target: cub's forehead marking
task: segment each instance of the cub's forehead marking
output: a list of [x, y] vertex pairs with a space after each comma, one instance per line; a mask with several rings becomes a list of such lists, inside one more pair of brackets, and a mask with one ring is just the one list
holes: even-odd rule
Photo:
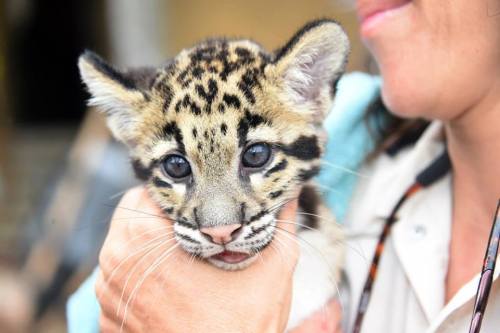
[[168, 152], [173, 151], [177, 149], [177, 145], [175, 141], [169, 140], [162, 140], [156, 142], [151, 149], [151, 159], [155, 160], [159, 160], [165, 156]]
[[237, 129], [238, 139], [238, 144], [241, 148], [247, 141], [248, 134], [249, 130], [257, 127], [262, 124], [272, 125], [270, 120], [266, 118], [259, 114], [251, 113], [247, 108], [243, 117], [239, 121]]
[[180, 129], [175, 121], [171, 121], [166, 123], [162, 129], [162, 133], [163, 137], [170, 140], [174, 139], [177, 144], [177, 149], [181, 154], [185, 155], [186, 152], [185, 147], [183, 135]]
[[163, 109], [165, 113], [172, 109], [177, 113], [186, 110], [198, 116], [204, 113], [210, 114], [213, 110], [223, 114], [227, 108], [241, 109], [244, 102], [253, 106], [256, 102], [255, 89], [262, 89], [262, 79], [265, 75], [264, 68], [271, 61], [271, 57], [256, 43], [246, 40], [236, 40], [214, 39], [205, 42], [191, 49], [187, 49], [179, 54], [172, 63], [168, 64], [162, 71], [163, 75], [158, 75], [153, 85], [163, 98]]

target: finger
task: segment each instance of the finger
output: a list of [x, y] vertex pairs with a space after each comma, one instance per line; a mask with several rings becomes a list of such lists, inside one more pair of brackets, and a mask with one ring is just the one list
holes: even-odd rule
[[290, 331], [288, 333], [306, 333], [310, 332], [327, 333], [341, 333], [341, 308], [338, 300], [332, 300], [321, 309], [317, 311], [298, 326]]
[[120, 331], [120, 327], [119, 327], [116, 319], [112, 319], [105, 315], [106, 314], [101, 314], [99, 322], [99, 331], [103, 333], [113, 332], [117, 332]]

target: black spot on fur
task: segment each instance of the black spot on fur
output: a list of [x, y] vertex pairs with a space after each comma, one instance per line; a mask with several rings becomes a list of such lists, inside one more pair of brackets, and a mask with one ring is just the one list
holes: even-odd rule
[[198, 48], [190, 57], [192, 62], [194, 63], [198, 63], [202, 61], [209, 61], [213, 59], [215, 55], [216, 50], [215, 46], [211, 45], [207, 45], [209, 46]]
[[197, 129], [195, 128], [192, 129], [192, 134], [193, 138], [195, 138], [196, 140], [197, 136]]
[[202, 151], [202, 144], [200, 143], [198, 143], [197, 146], [198, 151]]
[[225, 108], [224, 104], [220, 103], [218, 106], [218, 109], [220, 113], [224, 113], [225, 112]]
[[253, 114], [247, 109], [245, 109], [245, 119], [248, 121], [250, 128], [254, 128], [258, 126], [263, 123], [269, 124], [270, 126], [271, 122], [271, 121], [259, 115]]
[[201, 78], [205, 70], [201, 67], [199, 66], [195, 66], [192, 70], [191, 72], [193, 76], [194, 77], [198, 79], [202, 79]]
[[180, 109], [182, 104], [182, 100], [180, 100], [176, 103], [175, 108], [175, 112], [178, 113], [180, 112]]
[[180, 130], [175, 121], [173, 121], [166, 124], [163, 129], [163, 133], [164, 137], [169, 138], [174, 138], [177, 143], [179, 153], [184, 154], [185, 154], [185, 147], [183, 141], [183, 136]]
[[177, 232], [176, 235], [178, 237], [186, 241], [196, 244], [201, 244], [200, 242], [194, 239], [187, 235], [183, 234]]
[[168, 85], [162, 85], [161, 91], [165, 99], [163, 104], [163, 108], [162, 109], [164, 113], [167, 113], [171, 103], [174, 96], [172, 88]]
[[244, 117], [240, 119], [237, 130], [238, 138], [239, 142], [239, 146], [243, 146], [245, 144], [247, 135], [250, 128], [254, 128], [263, 123], [271, 123], [260, 115], [252, 114], [246, 109]]
[[204, 138], [208, 140], [209, 139], [209, 135], [207, 130], [205, 130], [203, 136], [204, 134]]
[[152, 172], [151, 168], [149, 167], [144, 166], [138, 159], [134, 159], [131, 161], [132, 167], [137, 178], [143, 181], [147, 181], [151, 176]]
[[193, 101], [191, 99], [188, 94], [186, 94], [183, 99], [182, 102], [182, 106], [186, 108], [188, 108], [189, 107], [191, 111], [194, 115], [200, 115], [201, 113], [201, 108]]
[[268, 211], [264, 209], [265, 210], [263, 210], [256, 214], [251, 217], [250, 218], [248, 222], [252, 222], [257, 220], [261, 218], [268, 213]]
[[264, 174], [264, 177], [268, 177], [272, 174], [276, 172], [284, 170], [287, 166], [288, 165], [288, 161], [285, 159], [284, 159], [270, 169]]
[[260, 87], [260, 83], [258, 78], [259, 74], [259, 70], [256, 68], [251, 68], [246, 71], [242, 76], [241, 80], [238, 84], [238, 87], [250, 104], [255, 104], [255, 96], [253, 91], [254, 87]]
[[177, 219], [176, 222], [177, 224], [186, 228], [188, 228], [192, 230], [197, 230], [198, 228], [194, 225], [188, 222], [187, 221], [185, 218], [179, 218], [181, 219]]
[[222, 134], [225, 135], [227, 134], [227, 125], [224, 123], [222, 123], [220, 127]]
[[211, 106], [213, 101], [217, 94], [218, 90], [217, 84], [215, 80], [211, 79], [209, 79], [208, 83], [208, 87], [207, 91], [201, 84], [197, 84], [195, 88], [199, 96], [201, 97], [207, 102], [205, 106], [205, 112], [210, 114], [211, 110]]
[[274, 199], [282, 195], [283, 193], [283, 191], [281, 190], [277, 190], [279, 191], [276, 191], [269, 193], [269, 198]]
[[241, 58], [248, 59], [253, 58], [251, 53], [248, 49], [241, 47], [237, 47], [235, 50], [236, 54]]
[[245, 220], [245, 213], [246, 205], [243, 201], [240, 205], [240, 220], [243, 221]]
[[269, 227], [270, 224], [266, 224], [264, 225], [256, 228], [254, 227], [251, 228], [252, 231], [246, 236], [243, 238], [246, 240], [250, 239], [256, 236], [262, 232], [265, 231], [266, 228]]
[[201, 225], [197, 212], [197, 208], [195, 207], [193, 210], [193, 214], [194, 220], [198, 227], [202, 226]]
[[[301, 211], [308, 214], [303, 214], [302, 216], [304, 220], [304, 225], [311, 228], [317, 228], [318, 221], [316, 216], [313, 216], [318, 214], [318, 207], [320, 202], [320, 198], [315, 190], [312, 186], [304, 186], [302, 189], [298, 199], [298, 205]], [[309, 215], [313, 213], [315, 215]]]
[[169, 183], [168, 183], [157, 177], [153, 177], [152, 182], [156, 187], [167, 188], [172, 188], [172, 185]]
[[282, 145], [278, 146], [286, 155], [292, 156], [301, 160], [310, 160], [314, 159], [319, 158], [321, 153], [317, 137], [315, 136], [300, 136], [297, 140], [289, 145]]
[[188, 87], [192, 80], [191, 78], [187, 77], [189, 73], [190, 69], [191, 68], [186, 68], [179, 74], [177, 78], [177, 82], [184, 88]]
[[228, 94], [225, 93], [223, 96], [223, 100], [226, 104], [229, 107], [233, 107], [237, 109], [238, 109], [241, 107], [241, 103], [239, 99], [236, 95]]
[[298, 174], [299, 175], [297, 175], [300, 181], [304, 182], [309, 180], [318, 174], [320, 170], [320, 168], [319, 166], [315, 166], [308, 170], [302, 169], [300, 169]]
[[241, 147], [245, 144], [247, 135], [248, 134], [249, 126], [248, 122], [244, 119], [246, 118], [242, 118], [239, 123], [238, 126], [237, 130], [238, 138], [238, 145]]

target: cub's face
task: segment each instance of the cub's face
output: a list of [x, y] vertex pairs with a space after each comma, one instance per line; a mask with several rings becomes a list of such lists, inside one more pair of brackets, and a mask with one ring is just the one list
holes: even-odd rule
[[349, 48], [347, 37], [337, 23], [324, 20], [310, 23], [301, 29], [281, 50], [269, 55], [256, 43], [246, 40], [211, 40], [185, 50], [162, 67], [117, 71], [94, 54], [87, 51], [79, 60], [80, 73], [92, 96], [90, 104], [97, 106], [107, 114], [109, 126], [115, 137], [129, 147], [133, 165], [138, 177], [144, 180], [152, 197], [174, 222], [175, 237], [185, 250], [222, 268], [233, 269], [245, 267], [273, 239], [277, 215], [283, 205], [297, 197], [302, 184], [318, 173], [322, 149], [321, 122], [331, 105], [335, 84], [343, 70]]

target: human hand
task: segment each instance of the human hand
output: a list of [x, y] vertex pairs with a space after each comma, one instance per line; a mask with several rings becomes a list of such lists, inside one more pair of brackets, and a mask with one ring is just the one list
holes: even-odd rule
[[[298, 245], [291, 237], [274, 236], [280, 240], [272, 243], [251, 266], [241, 271], [231, 272], [216, 268], [202, 261], [191, 258], [189, 254], [178, 248], [172, 234], [172, 222], [165, 218], [143, 188], [134, 188], [124, 196], [114, 214], [106, 240], [100, 255], [100, 273], [96, 285], [96, 293], [101, 306], [101, 331], [106, 332], [126, 331], [132, 332], [283, 332], [287, 322], [291, 298], [293, 272], [298, 258]], [[296, 201], [286, 204], [281, 213], [280, 220], [295, 220]], [[296, 231], [293, 224], [278, 225], [292, 234]]]
[[342, 313], [340, 304], [338, 299], [333, 299], [320, 310], [319, 310], [301, 323], [300, 325], [288, 332], [289, 333], [312, 333], [310, 332], [319, 333], [342, 333], [341, 326], [341, 315]]

